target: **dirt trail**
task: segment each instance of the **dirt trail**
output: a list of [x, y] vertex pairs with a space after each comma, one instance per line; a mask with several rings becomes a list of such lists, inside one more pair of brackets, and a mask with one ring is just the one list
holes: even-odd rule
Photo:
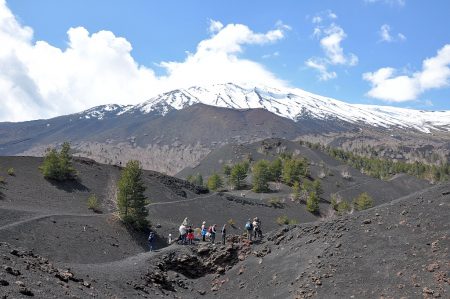
[[105, 199], [102, 205], [108, 211], [113, 211], [117, 210], [117, 200], [116, 202], [117, 196], [117, 187], [118, 175], [115, 173], [110, 172], [107, 185], [105, 189], [105, 195], [106, 193]]
[[4, 225], [0, 227], [0, 230], [4, 230], [30, 222], [47, 218], [54, 217], [97, 217], [111, 215], [109, 214], [78, 214], [74, 213], [62, 214], [56, 213], [58, 214], [51, 214], [41, 215], [29, 218], [11, 223]]
[[167, 205], [172, 204], [189, 202], [197, 200], [202, 199], [210, 198], [218, 194], [213, 193], [212, 194], [205, 196], [200, 196], [189, 199], [173, 201], [165, 202], [157, 202], [148, 204], [147, 207], [159, 205]]

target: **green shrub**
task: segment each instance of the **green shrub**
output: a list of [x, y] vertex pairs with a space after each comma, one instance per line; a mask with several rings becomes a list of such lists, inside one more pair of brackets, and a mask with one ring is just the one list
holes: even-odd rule
[[330, 202], [331, 206], [333, 209], [333, 210], [337, 211], [337, 209], [338, 205], [341, 200], [341, 198], [338, 194], [334, 193], [332, 193], [331, 196]]
[[358, 211], [367, 209], [373, 207], [373, 199], [365, 192], [363, 193], [361, 193], [358, 197], [354, 199], [353, 204], [355, 209], [358, 210]]
[[285, 215], [277, 217], [276, 222], [279, 225], [289, 225], [298, 224], [298, 221], [294, 219], [290, 219], [286, 216]]
[[95, 194], [93, 194], [89, 196], [87, 203], [88, 209], [90, 209], [94, 211], [94, 212], [98, 212], [99, 210], [99, 204], [97, 198]]
[[319, 211], [319, 199], [315, 192], [311, 192], [308, 197], [306, 204], [306, 210], [312, 213], [318, 213]]
[[283, 204], [279, 198], [275, 197], [270, 199], [269, 198], [268, 204], [269, 202], [269, 205], [275, 208], [283, 208], [284, 205]]
[[0, 176], [0, 184], [5, 184], [6, 182], [4, 177]]
[[8, 168], [7, 173], [7, 174], [11, 176], [15, 176], [15, 172], [14, 168], [10, 167], [12, 168]]
[[351, 211], [351, 206], [349, 202], [345, 200], [342, 200], [337, 206], [337, 210], [338, 214], [341, 214], [346, 213]]
[[300, 191], [301, 191], [299, 182], [297, 181], [295, 181], [292, 188], [292, 199], [297, 202], [300, 201], [300, 195], [301, 197]]
[[334, 210], [340, 215], [346, 213], [346, 212], [350, 212], [352, 208], [349, 202], [341, 198], [341, 196], [337, 194], [333, 193], [331, 196], [331, 205]]

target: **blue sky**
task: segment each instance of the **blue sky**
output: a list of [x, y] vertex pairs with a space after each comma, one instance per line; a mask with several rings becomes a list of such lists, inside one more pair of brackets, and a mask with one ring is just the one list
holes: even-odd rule
[[[0, 112], [0, 120], [19, 120], [38, 117], [44, 117], [81, 110], [103, 102], [138, 103], [159, 92], [182, 85], [184, 75], [197, 79], [186, 83], [201, 83], [206, 79], [197, 73], [203, 72], [213, 78], [227, 63], [232, 64], [217, 81], [233, 78], [233, 71], [255, 79], [255, 83], [290, 86], [353, 103], [390, 105], [431, 110], [450, 109], [450, 20], [450, 2], [443, 0], [427, 1], [393, 0], [303, 1], [124, 1], [12, 0], [8, 1], [0, 0], [1, 17], [5, 24], [15, 23], [3, 36], [17, 55], [21, 67], [29, 73], [14, 76], [5, 72], [10, 84], [20, 86], [29, 81], [22, 91], [11, 96], [7, 107], [22, 106], [11, 112], [16, 116], [9, 118]], [[115, 86], [124, 80], [134, 80], [127, 83], [129, 90], [109, 92], [94, 84]], [[108, 73], [105, 83], [97, 82], [101, 69]], [[114, 51], [108, 59], [94, 56], [109, 51], [110, 46]], [[22, 32], [19, 47], [11, 36], [17, 36], [14, 30]], [[202, 40], [209, 54], [213, 48], [214, 55], [200, 53]], [[60, 70], [64, 64], [77, 71]], [[216, 62], [222, 54], [228, 56], [224, 61]], [[32, 103], [33, 113], [25, 112]], [[72, 40], [68, 32], [70, 28], [78, 28], [72, 31]], [[76, 76], [87, 78], [84, 82]], [[114, 72], [123, 74], [114, 77]], [[429, 59], [426, 67], [422, 64]]]

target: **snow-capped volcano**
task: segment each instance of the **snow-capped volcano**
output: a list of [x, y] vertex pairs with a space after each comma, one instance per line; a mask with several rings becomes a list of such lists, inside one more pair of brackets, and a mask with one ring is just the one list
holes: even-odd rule
[[332, 120], [339, 120], [358, 125], [366, 125], [385, 128], [396, 128], [413, 129], [428, 133], [432, 130], [450, 131], [450, 111], [427, 111], [386, 106], [352, 104], [307, 92], [296, 88], [279, 89], [267, 87], [244, 86], [230, 83], [205, 86], [196, 86], [184, 89], [178, 89], [158, 95], [140, 104], [133, 106], [107, 105], [95, 107], [78, 114], [79, 118], [94, 119], [92, 118], [102, 119], [109, 116], [137, 113], [141, 114], [154, 113], [164, 115], [173, 110], [179, 110], [200, 103], [212, 106], [236, 109], [247, 109], [262, 108], [282, 117], [290, 119], [297, 122], [303, 119]]
[[296, 121], [306, 118], [312, 118], [324, 120], [329, 119], [337, 119], [356, 124], [365, 124], [373, 126], [388, 128], [392, 127], [411, 128], [424, 132], [430, 132], [430, 130], [450, 130], [450, 111], [426, 111], [385, 106], [352, 104], [310, 93], [300, 89], [292, 88], [282, 90], [268, 87], [245, 87], [231, 83], [218, 84], [202, 87], [193, 87], [171, 91], [154, 97], [147, 101], [132, 108], [127, 108], [129, 112], [138, 110], [143, 113], [148, 113], [152, 111], [158, 111], [163, 114], [173, 109], [182, 109], [197, 103], [202, 103], [207, 105], [237, 109], [262, 108], [281, 116]]

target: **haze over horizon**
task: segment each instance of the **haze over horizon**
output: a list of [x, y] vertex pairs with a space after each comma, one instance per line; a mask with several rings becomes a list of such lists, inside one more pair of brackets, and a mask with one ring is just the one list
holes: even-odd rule
[[[36, 2], [0, 0], [0, 111], [0, 121], [20, 121], [50, 117], [77, 112], [102, 104], [138, 104], [160, 93], [174, 89], [214, 83], [239, 82], [282, 88], [300, 88], [307, 91], [352, 103], [382, 105], [430, 110], [450, 110], [450, 33], [445, 25], [450, 16], [450, 5], [445, 1], [437, 1], [430, 5], [404, 0], [353, 0], [344, 5], [326, 1], [315, 3], [303, 3], [289, 2], [282, 6], [265, 1], [243, 3], [232, 1], [211, 5], [170, 1], [157, 5], [152, 1], [117, 2], [113, 5], [104, 0], [93, 3], [85, 1], [55, 3], [49, 0]], [[417, 22], [419, 16], [427, 22]]]

